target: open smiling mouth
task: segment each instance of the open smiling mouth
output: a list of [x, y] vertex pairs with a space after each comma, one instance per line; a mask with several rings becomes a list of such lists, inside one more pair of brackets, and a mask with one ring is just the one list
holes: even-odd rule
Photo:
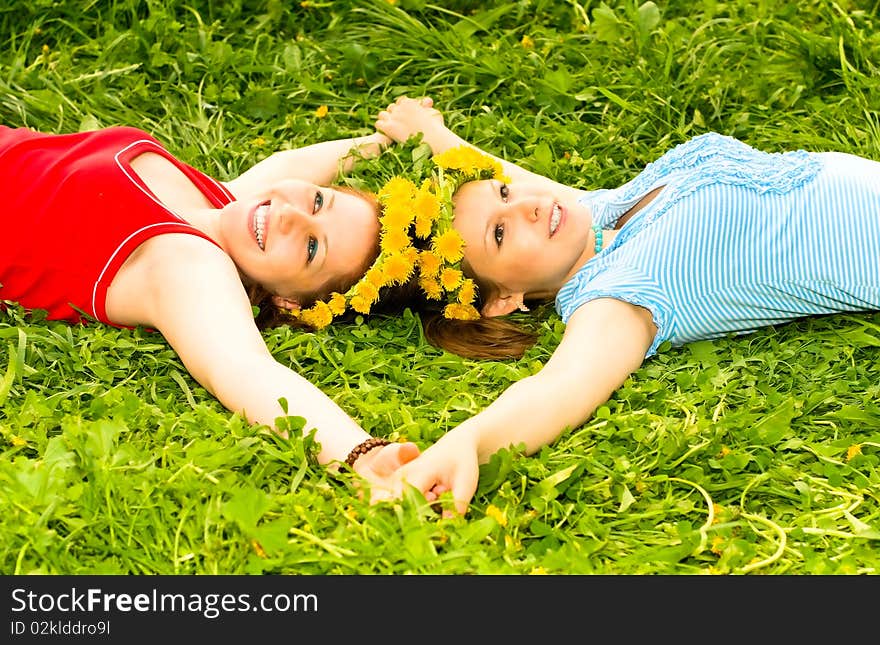
[[258, 245], [261, 250], [265, 251], [265, 241], [266, 221], [270, 208], [270, 201], [268, 200], [257, 207], [254, 214], [254, 231]]
[[549, 229], [550, 237], [554, 234], [558, 228], [561, 221], [562, 216], [562, 212], [560, 207], [558, 204], [554, 204], [551, 215]]

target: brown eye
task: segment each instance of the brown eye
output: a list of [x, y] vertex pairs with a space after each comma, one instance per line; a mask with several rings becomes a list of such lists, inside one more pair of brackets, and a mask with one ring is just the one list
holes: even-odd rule
[[499, 224], [494, 227], [493, 236], [495, 240], [496, 245], [500, 247], [503, 241], [504, 235], [504, 228], [503, 224]]
[[509, 186], [505, 183], [500, 185], [499, 190], [499, 194], [503, 202], [507, 202], [509, 195]]

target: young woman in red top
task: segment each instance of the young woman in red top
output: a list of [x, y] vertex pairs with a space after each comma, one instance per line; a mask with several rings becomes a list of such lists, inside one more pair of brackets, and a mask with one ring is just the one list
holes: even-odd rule
[[114, 127], [89, 132], [57, 135], [0, 126], [0, 240], [0, 300], [15, 301], [27, 309], [45, 309], [50, 319], [79, 322], [91, 319], [121, 327], [143, 326], [159, 331], [176, 351], [192, 376], [230, 410], [243, 413], [250, 422], [272, 425], [284, 412], [278, 400], [289, 401], [289, 413], [306, 418], [306, 432], [315, 427], [321, 464], [347, 460], [372, 485], [418, 453], [417, 446], [374, 439], [317, 387], [271, 357], [253, 316], [252, 304], [260, 303], [262, 309], [296, 311], [333, 292], [343, 292], [361, 276], [378, 254], [378, 208], [367, 196], [330, 186], [343, 160], [343, 172], [351, 166], [354, 147], [362, 154], [375, 154], [388, 140], [380, 133], [352, 139], [329, 141], [273, 154], [231, 181], [220, 182], [176, 159], [150, 135], [136, 128]]

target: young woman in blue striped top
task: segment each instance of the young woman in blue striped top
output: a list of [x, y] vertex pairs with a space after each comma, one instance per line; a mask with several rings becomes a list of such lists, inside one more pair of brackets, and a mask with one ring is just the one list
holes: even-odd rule
[[[514, 384], [486, 409], [455, 428], [396, 474], [398, 491], [403, 480], [420, 489], [430, 498], [451, 489], [459, 512], [464, 512], [477, 487], [478, 466], [501, 448], [524, 443], [529, 454], [555, 440], [565, 429], [579, 427], [666, 340], [674, 345], [734, 333], [744, 333], [804, 316], [842, 312], [880, 310], [880, 162], [842, 153], [764, 153], [729, 137], [709, 132], [667, 151], [629, 182], [615, 189], [578, 190], [498, 159], [510, 181], [488, 180], [465, 183], [454, 195], [454, 225], [465, 241], [463, 270], [478, 283], [483, 319], [526, 309], [528, 300], [553, 300], [566, 326], [562, 341], [541, 371]], [[466, 143], [445, 126], [442, 115], [426, 101], [402, 98], [379, 114], [377, 128], [399, 143], [420, 132], [435, 154]], [[492, 355], [484, 349], [498, 347], [497, 355], [522, 353], [499, 342], [482, 344], [482, 353], [470, 353], [463, 323], [455, 322], [454, 332], [446, 335], [431, 324], [433, 337], [446, 348], [467, 355]], [[534, 414], [534, 402], [541, 401], [541, 415]]]

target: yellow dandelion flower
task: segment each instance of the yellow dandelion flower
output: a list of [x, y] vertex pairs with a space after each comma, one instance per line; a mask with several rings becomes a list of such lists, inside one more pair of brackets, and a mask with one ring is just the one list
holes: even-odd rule
[[446, 291], [451, 291], [457, 288], [461, 284], [462, 278], [462, 274], [460, 270], [449, 268], [443, 268], [440, 273], [440, 283]]
[[720, 535], [715, 535], [712, 540], [712, 545], [710, 551], [716, 555], [723, 555], [723, 546], [725, 542], [725, 538]]
[[440, 167], [447, 170], [456, 170], [469, 175], [477, 174], [483, 171], [491, 171], [494, 177], [502, 176], [502, 165], [498, 160], [466, 145], [456, 147], [451, 148], [433, 157], [435, 164]]
[[422, 239], [426, 238], [430, 235], [433, 224], [440, 216], [440, 201], [438, 197], [422, 187], [413, 201], [413, 209], [415, 213], [416, 233]]
[[522, 545], [520, 540], [508, 534], [504, 535], [505, 548], [508, 552], [521, 550]]
[[420, 252], [418, 262], [421, 274], [427, 276], [433, 276], [437, 274], [442, 263], [440, 258], [434, 253], [428, 250]]
[[381, 266], [377, 260], [377, 263], [367, 271], [362, 281], [362, 284], [369, 284], [376, 290], [385, 285], [385, 277], [382, 271]]
[[266, 141], [262, 136], [258, 136], [254, 139], [253, 144], [258, 147], [266, 145]]
[[443, 152], [434, 156], [433, 160], [437, 166], [449, 170], [464, 170], [477, 167], [479, 163], [484, 162], [483, 155], [470, 146], [464, 145], [450, 148]]
[[11, 438], [11, 442], [14, 447], [22, 447], [27, 445], [27, 441], [21, 437], [14, 434]]
[[547, 571], [544, 567], [539, 566], [532, 568], [529, 573], [529, 575], [547, 575]]
[[849, 461], [857, 455], [862, 454], [861, 445], [859, 444], [854, 444], [849, 446], [847, 450], [847, 461]]
[[439, 282], [433, 278], [422, 276], [419, 280], [419, 284], [423, 291], [424, 291], [428, 298], [436, 300], [440, 300], [442, 297], [443, 291]]
[[528, 35], [524, 35], [521, 40], [521, 46], [525, 49], [534, 49], [534, 42], [532, 38]]
[[476, 296], [476, 287], [472, 279], [465, 279], [463, 282], [458, 294], [458, 303], [465, 305], [472, 305]]
[[[367, 301], [370, 305], [378, 299], [378, 288], [370, 282], [361, 282], [356, 286], [354, 295]], [[388, 284], [388, 280], [383, 269], [383, 277], [382, 286]]]
[[413, 265], [405, 255], [401, 253], [397, 253], [388, 257], [384, 263], [383, 268], [390, 281], [397, 284], [405, 282], [413, 270]]
[[328, 113], [328, 105], [320, 105], [315, 112], [315, 117], [320, 119], [326, 117]]
[[462, 320], [476, 320], [480, 318], [479, 312], [471, 305], [464, 305], [457, 303], [450, 303], [444, 309], [444, 317], [451, 319]]
[[414, 214], [411, 201], [401, 200], [389, 200], [389, 203], [384, 207], [381, 222], [382, 228], [386, 230], [391, 229], [397, 229], [402, 231], [406, 231], [412, 223]]
[[384, 231], [381, 237], [380, 245], [382, 252], [392, 254], [398, 253], [410, 246], [411, 240], [405, 230], [394, 229]]
[[319, 301], [312, 307], [302, 312], [301, 316], [304, 322], [316, 329], [322, 329], [332, 323], [333, 315], [329, 307], [326, 303]]
[[412, 246], [408, 246], [403, 252], [408, 261], [412, 264], [413, 268], [415, 268], [419, 261], [420, 254], [419, 250]]
[[405, 200], [412, 199], [416, 191], [416, 186], [407, 178], [398, 176], [391, 179], [381, 188], [378, 194], [379, 202], [386, 203], [391, 200]]
[[254, 550], [258, 557], [262, 558], [266, 558], [267, 554], [261, 545], [256, 539], [252, 539], [251, 544]]
[[459, 261], [463, 256], [463, 248], [464, 244], [462, 239], [458, 232], [453, 229], [450, 229], [435, 237], [432, 243], [432, 249], [443, 261], [452, 263]]
[[372, 301], [360, 296], [356, 295], [351, 298], [350, 304], [352, 308], [356, 311], [360, 313], [365, 314], [369, 313], [370, 309], [372, 305]]
[[333, 292], [328, 303], [329, 308], [334, 316], [341, 315], [346, 310], [346, 303], [345, 296], [337, 292]]
[[486, 515], [493, 518], [499, 525], [503, 526], [507, 526], [508, 522], [507, 518], [503, 512], [497, 506], [493, 505], [489, 505], [486, 510]]

